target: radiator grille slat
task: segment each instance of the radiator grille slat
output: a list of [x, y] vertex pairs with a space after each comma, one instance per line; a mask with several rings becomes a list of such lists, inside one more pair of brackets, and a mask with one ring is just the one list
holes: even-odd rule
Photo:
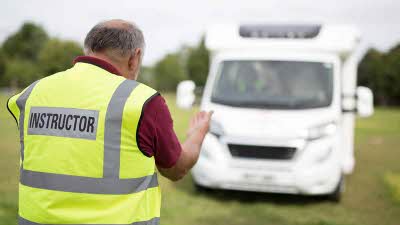
[[246, 158], [270, 159], [277, 160], [287, 160], [292, 159], [296, 151], [296, 148], [292, 147], [287, 147], [265, 146], [258, 146], [246, 145], [228, 144], [229, 150], [231, 154], [233, 157]]

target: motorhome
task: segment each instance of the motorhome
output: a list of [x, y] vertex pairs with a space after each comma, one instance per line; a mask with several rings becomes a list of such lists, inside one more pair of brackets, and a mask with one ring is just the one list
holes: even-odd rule
[[[371, 90], [365, 87], [356, 87], [357, 69], [359, 58], [356, 53], [360, 45], [360, 33], [355, 27], [346, 25], [224, 25], [213, 25], [206, 33], [206, 45], [211, 54], [209, 72], [202, 96], [200, 106], [201, 110], [214, 110], [209, 132], [203, 143], [199, 160], [191, 172], [196, 186], [205, 188], [312, 195], [325, 195], [339, 201], [344, 185], [344, 176], [352, 172], [355, 166], [354, 147], [354, 126], [356, 114], [366, 117], [373, 113], [373, 98]], [[191, 81], [183, 81], [177, 87], [177, 105], [183, 108], [190, 108], [194, 101], [195, 84]]]

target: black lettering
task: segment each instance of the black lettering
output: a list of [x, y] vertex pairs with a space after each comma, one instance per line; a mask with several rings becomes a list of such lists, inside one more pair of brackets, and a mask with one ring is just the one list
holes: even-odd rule
[[79, 126], [79, 130], [81, 131], [85, 131], [87, 124], [87, 118], [86, 116], [82, 116], [80, 119]]
[[75, 132], [76, 128], [77, 122], [80, 116], [79, 115], [75, 115], [73, 116], [75, 120], [74, 121], [74, 125], [73, 129]]
[[65, 124], [66, 130], [70, 130], [72, 126], [69, 124], [70, 120], [72, 120], [73, 116], [71, 115], [67, 115], [66, 118], [66, 126]]
[[87, 132], [93, 133], [94, 131], [94, 126], [95, 118], [93, 117], [89, 117], [88, 121]]
[[51, 125], [51, 129], [57, 129], [57, 126], [58, 114], [53, 114]]
[[40, 119], [39, 128], [43, 128], [45, 124], [45, 120], [46, 114], [44, 114], [44, 113], [40, 115]]
[[30, 122], [30, 126], [28, 127], [32, 128], [32, 127], [36, 128], [38, 127], [39, 119], [40, 114], [38, 113], [32, 113], [31, 115]]
[[32, 128], [32, 122], [33, 118], [32, 118], [34, 113], [31, 113], [30, 115], [29, 128]]
[[54, 114], [51, 113], [46, 113], [46, 114], [48, 118], [47, 119], [46, 128], [49, 128], [51, 116]]
[[59, 131], [60, 130], [64, 129], [64, 127], [66, 120], [66, 115], [64, 114], [59, 114], [58, 127]]

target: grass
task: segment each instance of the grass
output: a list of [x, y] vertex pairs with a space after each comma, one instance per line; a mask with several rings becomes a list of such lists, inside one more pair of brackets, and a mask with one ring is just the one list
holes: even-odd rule
[[389, 190], [393, 200], [399, 204], [400, 204], [400, 174], [395, 174], [391, 172], [389, 172], [385, 174], [384, 178]]
[[[337, 204], [317, 198], [304, 197], [300, 196], [237, 192], [229, 191], [218, 191], [210, 193], [199, 193], [194, 190], [190, 175], [175, 184], [164, 179], [160, 179], [163, 193], [162, 216], [162, 224], [169, 225], [191, 224], [195, 225], [208, 224], [222, 224], [237, 225], [241, 224], [308, 225], [376, 225], [398, 225], [400, 220], [400, 205], [394, 201], [393, 190], [399, 191], [399, 186], [389, 185], [384, 174], [400, 174], [400, 168], [400, 109], [390, 108], [378, 108], [374, 116], [367, 119], [358, 119], [356, 127], [356, 157], [357, 163], [355, 172], [347, 178], [346, 190], [341, 203]], [[7, 112], [4, 106], [7, 97], [0, 95], [0, 172], [0, 224], [8, 225], [16, 224], [17, 205], [18, 163], [19, 152], [18, 133], [14, 120]], [[165, 95], [174, 120], [175, 129], [180, 139], [183, 140], [188, 121], [195, 110], [186, 111], [175, 108], [174, 95], [169, 94]]]

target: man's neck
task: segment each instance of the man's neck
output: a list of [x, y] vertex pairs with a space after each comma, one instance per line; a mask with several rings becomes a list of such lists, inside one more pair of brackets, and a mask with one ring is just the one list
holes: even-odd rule
[[115, 61], [117, 60], [113, 60], [105, 54], [103, 53], [91, 53], [86, 56], [88, 56], [98, 58], [105, 61], [113, 66], [121, 73], [120, 75], [128, 79], [129, 79], [126, 75], [125, 71], [121, 65], [119, 65], [121, 64]]

